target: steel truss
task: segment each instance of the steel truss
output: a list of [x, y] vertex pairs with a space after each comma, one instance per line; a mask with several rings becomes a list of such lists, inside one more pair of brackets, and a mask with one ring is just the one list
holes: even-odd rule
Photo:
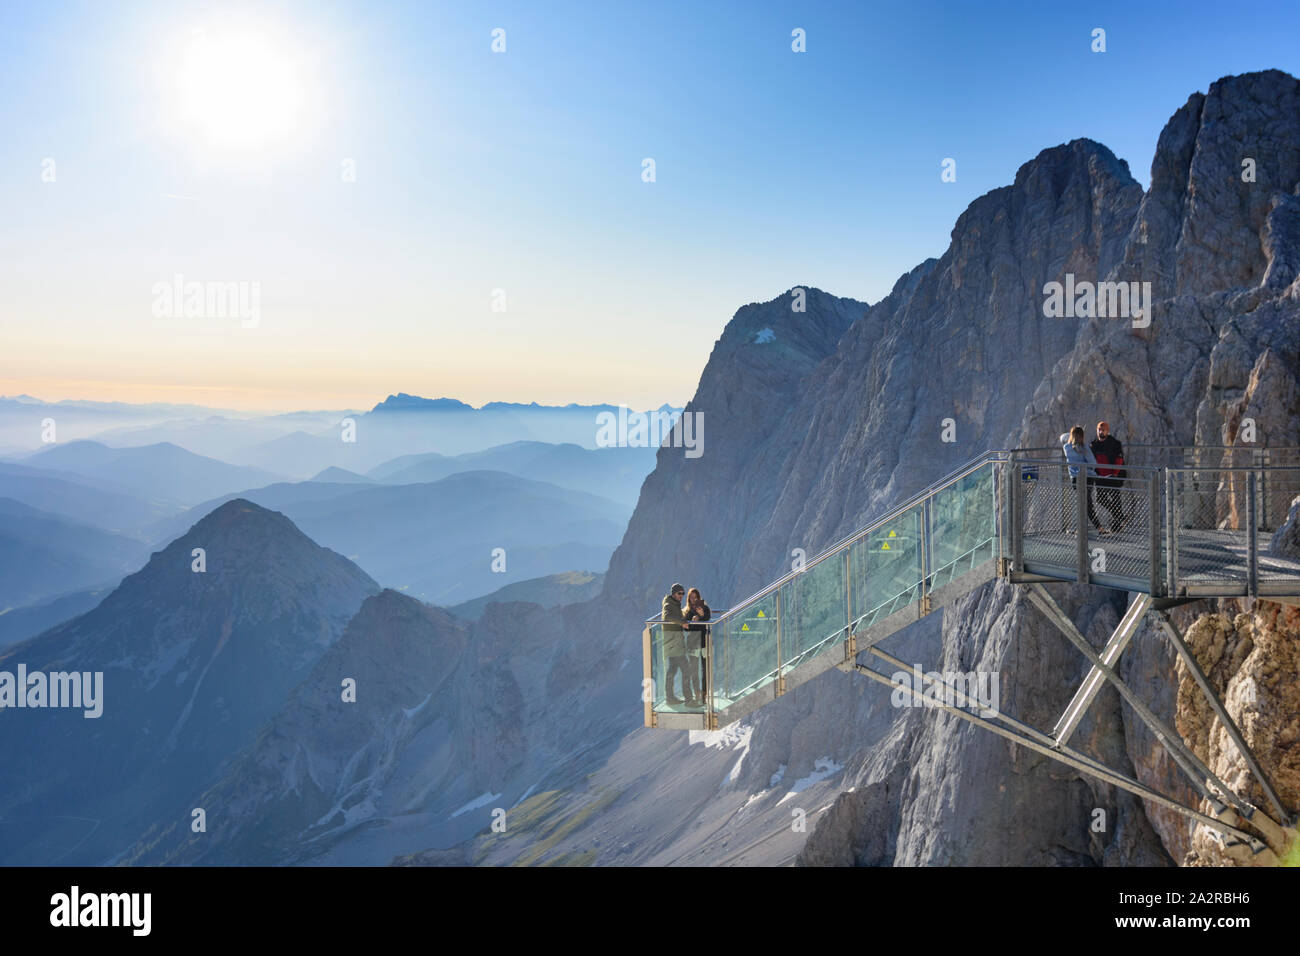
[[[981, 704], [945, 681], [938, 700], [910, 682], [903, 684], [863, 663], [854, 661], [855, 671], [896, 690], [904, 690], [925, 706], [939, 709], [1090, 776], [1190, 818], [1221, 835], [1226, 850], [1247, 850], [1254, 856], [1269, 850], [1280, 856], [1295, 837], [1297, 818], [1284, 808], [1273, 787], [1166, 612], [1171, 603], [1138, 593], [1099, 655], [1041, 583], [1026, 583], [1027, 597], [1093, 665], [1049, 734], [997, 711], [989, 718], [974, 712]], [[1161, 627], [1277, 813], [1276, 821], [1230, 788], [1201, 761], [1176, 731], [1162, 722], [1117, 673], [1118, 661], [1148, 612], [1155, 614]], [[1069, 739], [1106, 681], [1111, 683], [1162, 745], [1199, 794], [1211, 805], [1213, 816], [1179, 802], [1069, 746]], [[873, 645], [863, 651], [896, 667], [911, 671], [911, 666]], [[1243, 818], [1260, 836], [1233, 825]]]

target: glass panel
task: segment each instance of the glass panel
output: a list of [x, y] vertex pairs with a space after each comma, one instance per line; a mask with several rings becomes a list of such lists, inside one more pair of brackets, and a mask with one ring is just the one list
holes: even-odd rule
[[651, 654], [655, 701], [654, 708], [658, 712], [679, 713], [701, 713], [705, 711], [703, 682], [705, 675], [705, 666], [701, 659], [703, 631], [686, 631], [676, 626], [659, 623], [651, 625]]
[[851, 563], [853, 616], [856, 630], [860, 630], [919, 599], [922, 574], [920, 504], [853, 542], [850, 547]]
[[847, 596], [844, 553], [843, 551], [825, 558], [806, 569], [781, 588], [781, 604], [782, 620], [781, 651], [783, 674], [788, 672], [844, 638], [847, 621]]
[[655, 623], [649, 625], [651, 650], [650, 658], [651, 662], [651, 677], [653, 681], [653, 708], [658, 711], [665, 709], [664, 679], [666, 662], [663, 645], [663, 630], [661, 624]]
[[777, 658], [777, 641], [776, 594], [772, 593], [729, 615], [720, 628], [714, 628], [715, 660], [714, 690], [720, 708], [771, 683], [776, 678]]
[[992, 466], [985, 465], [934, 494], [931, 506], [931, 550], [932, 572], [931, 589], [937, 588], [993, 556], [996, 519]]

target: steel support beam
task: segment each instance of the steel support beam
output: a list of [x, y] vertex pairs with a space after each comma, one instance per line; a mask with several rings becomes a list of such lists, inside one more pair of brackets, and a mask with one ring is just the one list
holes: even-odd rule
[[1277, 813], [1279, 822], [1295, 821], [1293, 817], [1282, 805], [1271, 783], [1260, 766], [1237, 726], [1224, 707], [1189, 648], [1165, 611], [1155, 612], [1163, 630], [1195, 681]]
[[[1085, 714], [1106, 680], [1102, 670], [1095, 665], [1086, 676], [1054, 727], [1053, 736], [1058, 745], [1065, 745]], [[1136, 631], [1150, 603], [1149, 596], [1139, 594], [1129, 607], [1102, 651], [1100, 658], [1105, 667], [1113, 669]]]
[[1250, 845], [1257, 854], [1266, 849], [1266, 845], [1256, 837], [1201, 812], [1183, 805], [1150, 789], [1137, 781], [1083, 760], [1000, 726], [993, 721], [943, 703], [925, 700], [922, 693], [909, 685], [905, 687], [865, 665], [857, 664], [856, 669], [865, 676], [892, 688], [906, 690], [916, 699], [923, 701], [926, 706], [937, 708], [1027, 748], [1126, 791], [1182, 814], [1220, 833]]
[[[1045, 746], [1056, 747], [1056, 742], [1052, 737], [1025, 723], [998, 711], [991, 719], [999, 721], [1020, 733], [1036, 740]], [[1067, 747], [1059, 748], [1076, 760], [1086, 763], [1098, 770], [1107, 773], [1114, 773], [1097, 759]], [[906, 671], [911, 671], [911, 666], [876, 647], [871, 647], [870, 653], [892, 665]], [[954, 686], [952, 690], [954, 697], [960, 698], [959, 704], [979, 707], [979, 703]]]
[[1123, 681], [1117, 674], [1103, 663], [1091, 646], [1060, 607], [1041, 585], [1029, 585], [1027, 596], [1116, 688], [1124, 699], [1165, 748], [1199, 793], [1209, 800], [1217, 812], [1223, 808], [1222, 801], [1206, 783], [1211, 783], [1249, 820], [1258, 810], [1230, 789], [1195, 755], [1176, 732], [1167, 727]]

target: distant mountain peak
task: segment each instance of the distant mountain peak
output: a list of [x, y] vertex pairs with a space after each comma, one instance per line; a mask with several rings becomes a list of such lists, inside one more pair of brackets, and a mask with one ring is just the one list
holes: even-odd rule
[[459, 410], [472, 411], [473, 407], [456, 399], [443, 397], [435, 399], [429, 399], [404, 393], [393, 394], [373, 408], [371, 412], [388, 411], [427, 410]]

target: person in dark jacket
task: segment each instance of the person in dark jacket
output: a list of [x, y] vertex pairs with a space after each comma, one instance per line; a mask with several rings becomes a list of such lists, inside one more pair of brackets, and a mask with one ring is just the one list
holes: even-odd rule
[[663, 652], [667, 659], [665, 679], [665, 698], [668, 705], [679, 705], [685, 702], [674, 695], [675, 675], [681, 674], [683, 697], [689, 699], [691, 686], [686, 649], [685, 619], [681, 605], [685, 590], [681, 584], [675, 582], [663, 600], [661, 617], [663, 633]]
[[[688, 658], [699, 657], [697, 692], [694, 696], [696, 705], [706, 704], [708, 686], [706, 642], [708, 628], [703, 622], [707, 622], [711, 616], [710, 608], [703, 600], [700, 591], [696, 588], [691, 588], [688, 593], [686, 606], [684, 613], [688, 630], [686, 645]], [[692, 666], [690, 669], [693, 675], [696, 669]]]
[[1089, 444], [1097, 463], [1097, 503], [1108, 510], [1111, 516], [1111, 534], [1117, 533], [1122, 530], [1125, 518], [1123, 512], [1121, 490], [1126, 473], [1121, 467], [1124, 463], [1122, 443], [1110, 433], [1108, 423], [1100, 420], [1096, 427], [1096, 438]]

